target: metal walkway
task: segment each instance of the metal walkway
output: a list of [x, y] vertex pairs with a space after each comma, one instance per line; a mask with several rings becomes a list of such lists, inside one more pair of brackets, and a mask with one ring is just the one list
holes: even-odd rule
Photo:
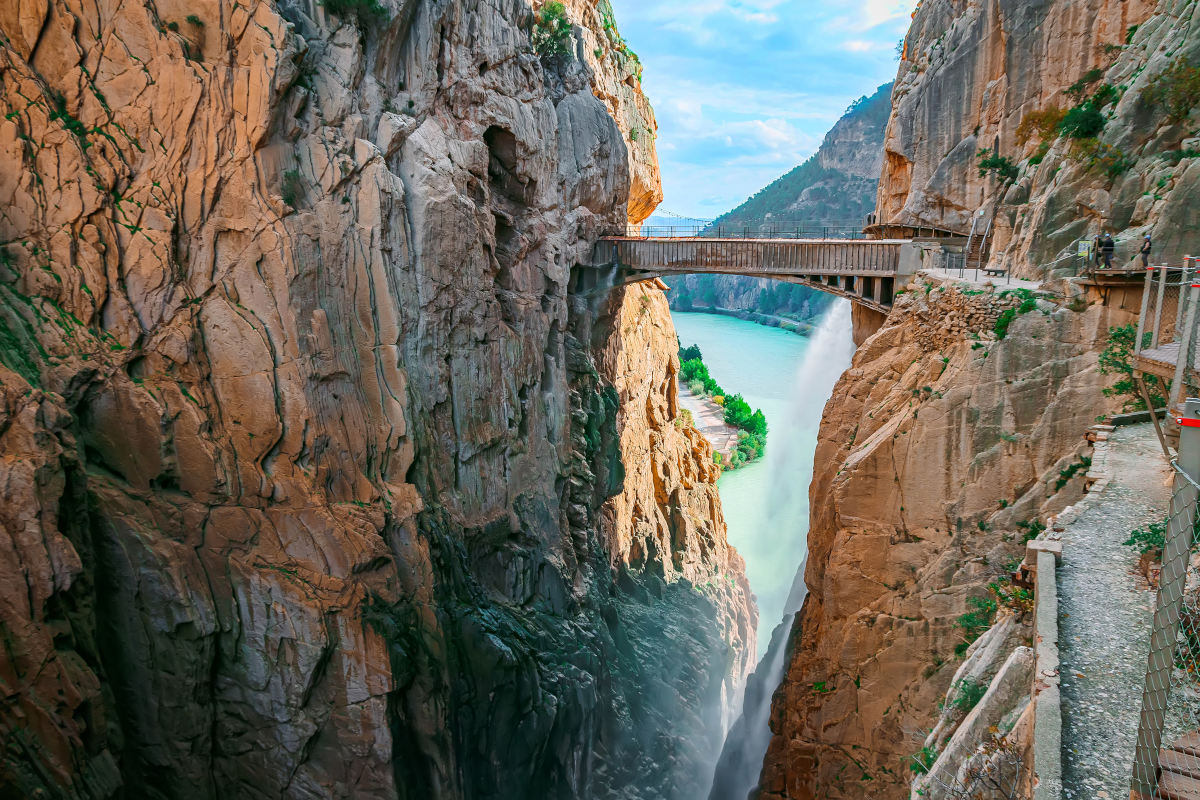
[[611, 237], [600, 240], [596, 245], [593, 263], [596, 267], [615, 269], [613, 280], [616, 284], [683, 274], [733, 274], [792, 282], [842, 296], [885, 313], [891, 308], [897, 288], [901, 288], [919, 263], [919, 254], [912, 258], [905, 258], [906, 249], [912, 245], [911, 240], [792, 239], [748, 239], [624, 237]]

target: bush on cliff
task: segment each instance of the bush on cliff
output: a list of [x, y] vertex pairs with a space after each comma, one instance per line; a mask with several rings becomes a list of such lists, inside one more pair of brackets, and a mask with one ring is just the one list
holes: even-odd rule
[[1167, 111], [1169, 121], [1176, 123], [1186, 120], [1196, 106], [1200, 104], [1200, 67], [1189, 65], [1183, 57], [1175, 60], [1166, 70], [1154, 77], [1142, 91], [1141, 98], [1149, 104], [1163, 106]]
[[[1107, 345], [1099, 357], [1100, 372], [1105, 375], [1117, 376], [1116, 382], [1102, 391], [1107, 396], [1121, 399], [1123, 403], [1122, 410], [1127, 412], [1147, 410], [1143, 396], [1133, 376], [1133, 347], [1136, 336], [1136, 325], [1132, 323], [1126, 325], [1110, 328]], [[1165, 388], [1158, 377], [1145, 375], [1145, 382], [1148, 393], [1155, 408], [1161, 408], [1166, 405]], [[1143, 343], [1146, 347], [1151, 342], [1147, 333]]]
[[1059, 125], [1059, 132], [1066, 137], [1074, 139], [1085, 139], [1094, 138], [1102, 132], [1106, 121], [1104, 116], [1097, 105], [1090, 100], [1069, 110]]
[[390, 16], [387, 9], [376, 0], [323, 0], [322, 4], [326, 11], [341, 17], [354, 17], [361, 28], [366, 29], [374, 23], [386, 22]]
[[542, 57], [569, 56], [571, 52], [571, 40], [572, 26], [562, 2], [553, 0], [544, 5], [536, 14], [532, 36], [535, 52]]

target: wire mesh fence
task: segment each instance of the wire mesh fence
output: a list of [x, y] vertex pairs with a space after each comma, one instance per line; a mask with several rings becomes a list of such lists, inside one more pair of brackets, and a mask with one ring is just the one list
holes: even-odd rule
[[1174, 469], [1173, 494], [1163, 536], [1162, 557], [1139, 724], [1130, 797], [1139, 800], [1200, 798], [1200, 564], [1197, 560], [1200, 532], [1197, 522], [1197, 502], [1200, 492], [1196, 477], [1200, 472], [1200, 401], [1189, 399], [1181, 423], [1180, 457], [1172, 465]]
[[1197, 342], [1200, 323], [1200, 287], [1197, 283], [1197, 269], [1200, 259], [1187, 256], [1179, 266], [1159, 266], [1147, 270], [1138, 327], [1133, 345], [1133, 353], [1138, 366], [1171, 380], [1170, 408], [1179, 408], [1197, 384]]
[[861, 239], [876, 238], [866, 235], [861, 225], [766, 225], [738, 226], [715, 225], [697, 226], [630, 226], [624, 235], [631, 238], [692, 238], [749, 239]]

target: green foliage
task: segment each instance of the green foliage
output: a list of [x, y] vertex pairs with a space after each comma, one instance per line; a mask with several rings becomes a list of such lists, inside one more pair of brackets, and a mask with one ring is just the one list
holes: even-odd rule
[[1065, 90], [1065, 94], [1077, 102], [1082, 101], [1088, 88], [1102, 77], [1104, 73], [1102, 69], [1096, 68], [1089, 71], [1078, 81]]
[[726, 422], [753, 435], [765, 436], [767, 431], [767, 423], [761, 410], [752, 410], [739, 393], [731, 396], [726, 396], [725, 413], [724, 417]]
[[702, 388], [701, 395], [724, 395], [724, 391], [710, 375], [707, 367], [701, 359], [691, 359], [681, 363], [680, 376], [690, 387], [697, 382]]
[[188, 14], [185, 19], [190, 25], [197, 27], [204, 27], [205, 23], [195, 14]]
[[1132, 530], [1130, 536], [1123, 544], [1137, 549], [1140, 554], [1160, 553], [1165, 545], [1165, 540], [1167, 528], [1167, 520], [1161, 522], [1151, 523], [1144, 528], [1139, 528]]
[[323, 7], [329, 12], [343, 18], [353, 17], [364, 30], [376, 24], [388, 21], [390, 15], [386, 7], [382, 6], [377, 0], [322, 0]]
[[1120, 90], [1110, 84], [1102, 84], [1093, 95], [1091, 101], [1095, 107], [1101, 109], [1119, 99], [1121, 94]]
[[1046, 525], [1039, 520], [1035, 519], [1016, 523], [1017, 527], [1024, 532], [1023, 537], [1023, 543], [1027, 543], [1035, 539], [1039, 536], [1046, 530]]
[[1034, 597], [1030, 589], [1014, 585], [1009, 578], [1002, 578], [988, 584], [988, 588], [994, 597], [997, 603], [1019, 614], [1030, 613], [1033, 609]]
[[937, 753], [936, 749], [924, 745], [919, 751], [910, 757], [909, 769], [914, 773], [919, 774], [926, 774], [931, 770], [937, 759]]
[[52, 121], [61, 121], [65, 129], [77, 138], [82, 148], [85, 150], [92, 145], [87, 139], [88, 129], [82, 122], [74, 117], [67, 111], [65, 97], [60, 93], [52, 91], [49, 97], [52, 104], [52, 108], [48, 118]]
[[705, 389], [703, 382], [698, 380], [695, 380], [687, 383], [688, 388], [691, 393], [697, 396], [703, 396]]
[[1173, 62], [1167, 69], [1155, 76], [1142, 91], [1141, 98], [1147, 103], [1164, 107], [1171, 122], [1177, 123], [1186, 120], [1196, 106], [1200, 104], [1200, 67], [1191, 66], [1182, 56]]
[[292, 169], [284, 172], [282, 176], [281, 185], [281, 197], [284, 203], [290, 206], [295, 207], [303, 193], [304, 188], [302, 179], [298, 170]]
[[1012, 322], [1017, 316], [1017, 308], [1008, 308], [1001, 312], [994, 325], [994, 332], [997, 339], [1001, 340], [1005, 338]]
[[571, 42], [572, 26], [562, 2], [552, 0], [544, 5], [536, 14], [533, 32], [533, 42], [535, 51], [543, 58], [571, 55]]
[[1127, 45], [1132, 44], [1133, 39], [1137, 32], [1140, 26], [1138, 25], [1133, 25], [1128, 28], [1126, 34], [1125, 42]]
[[692, 412], [688, 409], [680, 409], [674, 423], [676, 428], [693, 427], [694, 425], [694, 418]]
[[[1136, 336], [1136, 323], [1109, 328], [1107, 345], [1098, 358], [1101, 374], [1117, 377], [1113, 385], [1102, 390], [1106, 396], [1120, 398], [1123, 402], [1122, 410], [1127, 412], [1147, 410], [1141, 393], [1133, 376], [1133, 347]], [[1157, 409], [1166, 405], [1164, 386], [1158, 377], [1146, 375], [1144, 379], [1151, 401]], [[1151, 334], [1146, 333], [1143, 344], [1148, 347]]]
[[978, 703], [986, 693], [988, 688], [987, 684], [968, 677], [957, 682], [954, 697], [950, 704], [952, 708], [964, 714], [970, 712]]
[[1078, 462], [1073, 463], [1063, 470], [1061, 470], [1055, 484], [1055, 490], [1058, 491], [1065, 487], [1075, 475], [1090, 468], [1091, 464], [1091, 459], [1087, 457], [1081, 457]]
[[980, 178], [993, 172], [1005, 182], [1012, 182], [1016, 180], [1019, 174], [1019, 169], [1009, 158], [996, 154], [987, 149], [980, 149], [977, 155]]
[[1084, 164], [1091, 170], [1099, 171], [1111, 179], [1115, 179], [1132, 167], [1135, 162], [1117, 147], [1092, 139], [1077, 140], [1072, 147], [1071, 155], [1073, 159]]
[[1007, 335], [1009, 327], [1016, 317], [1036, 310], [1037, 304], [1036, 296], [1031, 291], [1024, 289], [1005, 291], [1001, 296], [1016, 296], [1021, 298], [1022, 302], [1016, 307], [1003, 310], [998, 317], [993, 328], [997, 340], [1003, 340]]
[[1059, 133], [1069, 138], [1076, 139], [1083, 139], [1094, 138], [1102, 132], [1106, 121], [1100, 109], [1091, 101], [1087, 101], [1067, 111], [1059, 125]]
[[[680, 377], [694, 394], [711, 397], [724, 407], [724, 418], [727, 423], [739, 429], [737, 449], [730, 457], [729, 468], [735, 468], [744, 463], [761, 458], [765, 451], [767, 428], [767, 423], [762, 410], [753, 410], [740, 394], [728, 395], [709, 374], [707, 367], [699, 357], [681, 361]], [[699, 355], [699, 347], [693, 346], [681, 351], [681, 360], [685, 352], [689, 355]]]
[[960, 616], [955, 624], [963, 631], [964, 642], [963, 651], [990, 627], [999, 606], [993, 597], [987, 597], [972, 597], [968, 601], [971, 610]]
[[693, 344], [685, 348], [681, 348], [679, 351], [678, 356], [681, 363], [694, 360], [702, 360], [702, 354], [698, 345]]

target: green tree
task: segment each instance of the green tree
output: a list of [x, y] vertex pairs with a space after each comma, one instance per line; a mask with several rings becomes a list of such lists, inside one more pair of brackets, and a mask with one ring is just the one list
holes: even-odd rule
[[[1113, 385], [1103, 390], [1105, 395], [1123, 399], [1123, 411], [1134, 411], [1147, 410], [1145, 402], [1133, 376], [1133, 347], [1136, 337], [1136, 324], [1132, 323], [1126, 325], [1110, 328], [1107, 345], [1098, 358], [1101, 374], [1117, 376], [1117, 380]], [[1156, 408], [1165, 407], [1165, 388], [1158, 377], [1146, 375], [1144, 378], [1149, 395]], [[1144, 335], [1143, 346], [1150, 344], [1150, 333]]]
[[1185, 59], [1180, 56], [1166, 70], [1154, 77], [1142, 91], [1141, 96], [1144, 101], [1153, 105], [1160, 105], [1166, 108], [1169, 120], [1173, 122], [1181, 122], [1187, 119], [1194, 108], [1200, 104], [1200, 67], [1189, 65]]

